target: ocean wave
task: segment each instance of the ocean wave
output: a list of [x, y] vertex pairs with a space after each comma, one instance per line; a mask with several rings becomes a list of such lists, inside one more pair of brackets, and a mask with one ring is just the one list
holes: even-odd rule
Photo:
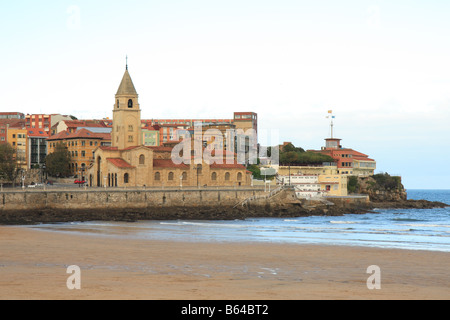
[[399, 226], [403, 226], [420, 227], [429, 227], [434, 228], [439, 227], [446, 228], [450, 228], [450, 225], [446, 225], [432, 224], [398, 224]]
[[355, 221], [330, 221], [330, 223], [335, 224], [356, 224], [361, 223], [363, 222]]
[[425, 220], [411, 218], [394, 218], [390, 220], [393, 221], [399, 221], [408, 222], [412, 222], [427, 221]]

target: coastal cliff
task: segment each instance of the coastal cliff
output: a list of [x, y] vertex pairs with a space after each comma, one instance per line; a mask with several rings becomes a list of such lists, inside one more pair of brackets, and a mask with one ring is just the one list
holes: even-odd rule
[[373, 176], [365, 177], [358, 177], [352, 176], [348, 178], [348, 188], [349, 194], [365, 194], [369, 196], [370, 201], [369, 208], [413, 208], [422, 209], [440, 207], [446, 207], [450, 205], [440, 202], [436, 202], [424, 200], [416, 200], [408, 199], [406, 190], [399, 176], [392, 176], [387, 173], [381, 173]]

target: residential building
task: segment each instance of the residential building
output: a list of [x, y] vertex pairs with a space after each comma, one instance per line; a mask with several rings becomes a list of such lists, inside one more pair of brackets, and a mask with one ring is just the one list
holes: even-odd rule
[[17, 112], [0, 112], [0, 119], [25, 119], [25, 115], [23, 113]]
[[142, 129], [142, 142], [144, 146], [160, 146], [160, 127], [157, 125], [153, 126], [151, 126], [143, 128]]
[[308, 198], [328, 196], [347, 196], [347, 176], [338, 174], [303, 174], [295, 173], [297, 174], [285, 175], [277, 175], [277, 183], [283, 185], [289, 185], [294, 186], [297, 197], [302, 198]]
[[10, 145], [16, 150], [16, 158], [18, 162], [19, 167], [25, 170], [28, 168], [27, 161], [27, 156], [28, 140], [27, 129], [24, 127], [18, 126], [20, 127], [9, 127], [7, 133], [8, 135], [7, 140]]
[[27, 128], [27, 137], [28, 141], [27, 150], [27, 161], [28, 169], [33, 168], [42, 168], [45, 164], [45, 158], [47, 154], [47, 142], [48, 134], [45, 130], [41, 129], [33, 128]]
[[312, 151], [321, 153], [330, 156], [334, 159], [337, 164], [337, 173], [340, 174], [351, 175], [364, 176], [368, 176], [373, 175], [376, 168], [376, 161], [372, 159], [367, 155], [352, 149], [348, 148], [343, 148], [341, 144], [341, 139], [333, 138], [327, 138], [325, 147], [320, 150], [310, 150]]
[[64, 131], [52, 136], [47, 139], [48, 145], [48, 153], [50, 154], [54, 152], [56, 147], [59, 143], [63, 143], [66, 147], [71, 156], [71, 160], [70, 167], [73, 175], [76, 175], [84, 178], [84, 176], [88, 167], [94, 159], [94, 150], [100, 146], [107, 147], [111, 145], [111, 133], [99, 133], [90, 131], [86, 129], [81, 129], [74, 132]]

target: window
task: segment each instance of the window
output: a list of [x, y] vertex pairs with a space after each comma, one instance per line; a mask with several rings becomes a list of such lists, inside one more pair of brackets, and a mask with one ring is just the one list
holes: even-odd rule
[[182, 180], [185, 181], [187, 180], [187, 172], [183, 172], [182, 175]]
[[133, 108], [133, 103], [132, 99], [129, 99], [128, 102], [128, 108]]
[[213, 172], [211, 176], [211, 180], [216, 181], [217, 179], [217, 173], [215, 172]]
[[130, 135], [128, 137], [128, 142], [133, 142], [133, 137], [134, 136]]
[[230, 173], [228, 172], [226, 172], [225, 177], [225, 181], [229, 181], [230, 179]]
[[129, 124], [128, 129], [129, 132], [133, 132], [133, 127], [134, 126], [130, 125]]
[[237, 175], [237, 180], [240, 181], [242, 180], [242, 174], [240, 171]]
[[124, 176], [124, 183], [129, 183], [129, 177], [128, 173], [125, 173]]
[[160, 173], [159, 172], [155, 172], [155, 175], [154, 180], [159, 181], [160, 179]]
[[81, 151], [81, 157], [83, 157], [84, 159], [85, 155], [85, 151], [83, 151], [85, 150]]
[[119, 100], [117, 98], [117, 108], [119, 108]]
[[168, 176], [168, 180], [170, 181], [174, 179], [174, 173], [173, 172], [169, 172]]
[[145, 163], [145, 156], [144, 155], [140, 155], [139, 159], [139, 163], [140, 165], [144, 165]]

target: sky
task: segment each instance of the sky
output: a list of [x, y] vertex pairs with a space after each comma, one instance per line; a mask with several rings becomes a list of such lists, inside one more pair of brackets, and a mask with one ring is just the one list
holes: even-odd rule
[[450, 1], [378, 0], [305, 1], [299, 0], [177, 0], [84, 1], [80, 0], [30, 1], [18, 0], [0, 2], [0, 111], [18, 111], [26, 114], [41, 113], [71, 114], [81, 119], [112, 117], [114, 97], [125, 70], [125, 58], [128, 54], [129, 71], [139, 95], [142, 118], [232, 118], [234, 111], [252, 111], [258, 113], [258, 132], [268, 137], [267, 144], [288, 141], [305, 149], [319, 149], [330, 134], [327, 110], [334, 110], [334, 137], [341, 138], [343, 146], [365, 153], [377, 161], [377, 171], [401, 175], [406, 189], [450, 189], [450, 171], [447, 163], [450, 158]]

